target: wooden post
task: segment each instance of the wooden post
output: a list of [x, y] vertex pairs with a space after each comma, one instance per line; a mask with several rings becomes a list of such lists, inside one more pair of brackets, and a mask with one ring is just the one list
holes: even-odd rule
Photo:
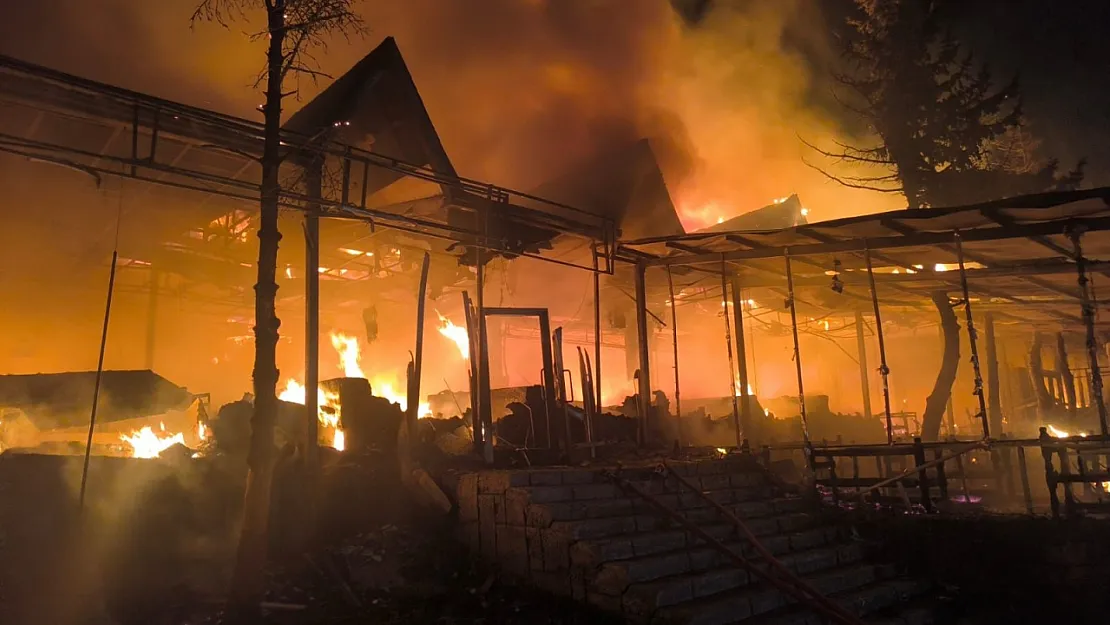
[[784, 248], [784, 255], [788, 292], [788, 303], [790, 312], [793, 343], [793, 352], [796, 368], [797, 384], [803, 439], [810, 470], [812, 470], [812, 445], [809, 434], [803, 382], [803, 370], [800, 358], [799, 337], [797, 322], [796, 306], [789, 248]]
[[[729, 368], [728, 374], [729, 384], [729, 397], [731, 398], [736, 446], [740, 446], [742, 438], [739, 411], [739, 404], [737, 398], [736, 380], [735, 373], [736, 369], [733, 351], [728, 305], [729, 299], [727, 276], [727, 264], [722, 256], [721, 265], [722, 313], [725, 323], [725, 337]], [[741, 389], [746, 398], [746, 389]]]
[[1002, 425], [1002, 416], [999, 370], [995, 329], [994, 313], [988, 312], [985, 316], [987, 371], [988, 414], [991, 432], [996, 436], [1001, 436], [1003, 430]]
[[636, 321], [636, 330], [639, 366], [639, 377], [638, 400], [640, 415], [639, 438], [638, 442], [642, 447], [647, 441], [649, 418], [651, 407], [651, 387], [649, 341], [647, 314], [646, 274], [647, 266], [643, 263], [637, 263], [635, 270]]
[[1018, 445], [1017, 452], [1021, 483], [1024, 501], [1028, 514], [1032, 515], [1034, 512], [1030, 486], [1028, 475], [1026, 456], [1024, 446]]
[[423, 353], [423, 342], [428, 278], [430, 267], [430, 254], [425, 252], [422, 263], [417, 303], [416, 331], [413, 370], [413, 376], [410, 382], [406, 419], [410, 440], [410, 446], [415, 445], [421, 390], [420, 384], [421, 380]]
[[[872, 418], [872, 412], [869, 382], [869, 374], [867, 361], [866, 346], [864, 335], [863, 317], [861, 311], [855, 311], [855, 317], [858, 359], [863, 403], [863, 414], [866, 419]], [[888, 427], [888, 443], [891, 442], [891, 438]]]
[[741, 405], [740, 421], [742, 437], [749, 438], [753, 421], [752, 408], [752, 398], [749, 389], [749, 378], [748, 374], [746, 340], [743, 318], [743, 306], [742, 291], [738, 275], [733, 275], [731, 280], [734, 324], [735, 328], [736, 348], [740, 389]]
[[1053, 464], [1054, 446], [1054, 440], [1047, 432], [1045, 427], [1039, 428], [1039, 438], [1044, 466], [1046, 484], [1049, 492], [1050, 506], [1051, 513], [1053, 518], [1059, 518], [1059, 512], [1060, 504], [1057, 489], [1057, 474]]
[[881, 314], [869, 248], [865, 247], [864, 253], [869, 282], [875, 322], [875, 329], [879, 347], [880, 365], [879, 370], [882, 382], [883, 399], [888, 439], [888, 444], [893, 444], [893, 428], [890, 401], [889, 368], [887, 362]]
[[1081, 241], [1081, 233], [1077, 231], [1072, 231], [1071, 236], [1074, 248], [1083, 318], [1086, 330], [1086, 345], [1088, 357], [1088, 363], [1091, 379], [1091, 399], [1096, 405], [1098, 413], [1100, 426], [1100, 432], [1103, 437], [1108, 436], [1107, 417], [1107, 411], [1103, 396], [1103, 386], [1098, 356], [1098, 345], [1094, 326], [1095, 316], [1095, 308], [1092, 302], [1088, 279], [1086, 273], [1086, 260], [1082, 254]]
[[679, 447], [684, 444], [682, 420], [681, 400], [679, 366], [679, 350], [677, 320], [677, 302], [676, 300], [671, 269], [668, 265], [666, 269], [671, 316], [674, 370], [674, 393], [677, 433]]
[[966, 319], [970, 350], [974, 376], [974, 393], [978, 399], [979, 417], [982, 421], [983, 439], [989, 439], [991, 435], [990, 426], [988, 419], [977, 345], [977, 335], [972, 314], [962, 246], [962, 240], [958, 231], [954, 235], [956, 245]]
[[309, 199], [304, 219], [305, 257], [305, 384], [306, 459], [306, 465], [310, 472], [310, 484], [314, 484], [319, 466], [319, 417], [318, 410], [319, 378], [319, 341], [320, 331], [319, 322], [320, 302], [319, 264], [320, 242], [319, 218], [320, 202], [322, 195], [322, 161], [317, 158], [305, 166], [306, 191]]

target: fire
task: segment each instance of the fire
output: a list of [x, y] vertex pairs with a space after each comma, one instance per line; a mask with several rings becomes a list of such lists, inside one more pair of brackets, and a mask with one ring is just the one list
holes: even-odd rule
[[[370, 382], [373, 395], [386, 399], [392, 403], [398, 404], [403, 412], [407, 410], [407, 394], [399, 392], [395, 389], [394, 381], [384, 376], [377, 376]], [[420, 403], [418, 407], [417, 417], [421, 419], [432, 415], [429, 403]]]
[[[1056, 438], [1067, 438], [1073, 435], [1069, 432], [1058, 428], [1050, 424], [1045, 427], [1050, 435]], [[1081, 431], [1076, 433], [1077, 436], [1081, 437], [1085, 437], [1089, 434]]]
[[[737, 378], [734, 382], [734, 394], [739, 397], [743, 396], [742, 389], [740, 382]], [[750, 383], [747, 386], [747, 395], [753, 397], [756, 395]]]
[[338, 451], [343, 451], [345, 448], [345, 435], [342, 429], [337, 428], [334, 432], [332, 443], [332, 447]]
[[340, 360], [340, 367], [343, 371], [345, 377], [354, 378], [366, 378], [360, 366], [361, 357], [359, 343], [357, 337], [353, 337], [334, 331], [331, 335], [331, 341], [339, 356]]
[[437, 311], [435, 311], [440, 321], [440, 325], [438, 329], [439, 333], [453, 342], [457, 347], [460, 353], [464, 359], [469, 359], [469, 338], [467, 330], [465, 328], [457, 326]]
[[[332, 437], [331, 446], [341, 450], [342, 442], [342, 436], [338, 427], [340, 418], [339, 395], [335, 392], [330, 392], [323, 387], [318, 387], [317, 400], [318, 414], [318, 421], [322, 426], [336, 430]], [[289, 379], [284, 390], [279, 395], [279, 400], [304, 405], [306, 402], [306, 388], [294, 379]]]
[[197, 435], [199, 440], [203, 441], [207, 440], [207, 428], [204, 422], [198, 422], [197, 427]]
[[121, 434], [119, 439], [132, 447], [131, 457], [148, 459], [159, 457], [161, 452], [177, 444], [185, 445], [183, 433], [165, 434], [164, 424], [160, 424], [163, 435], [156, 434], [150, 426], [145, 426], [139, 430], [133, 432], [129, 435]]
[[716, 451], [719, 455], [723, 457], [728, 455], [728, 450], [725, 448], [719, 447], [715, 449], [717, 450]]

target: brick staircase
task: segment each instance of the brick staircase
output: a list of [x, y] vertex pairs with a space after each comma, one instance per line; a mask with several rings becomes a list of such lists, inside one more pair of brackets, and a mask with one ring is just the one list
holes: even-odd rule
[[[491, 471], [459, 475], [454, 485], [463, 539], [486, 560], [497, 563], [504, 571], [543, 589], [589, 603], [634, 622], [697, 625], [753, 624], [802, 625], [825, 623], [813, 610], [796, 604], [781, 591], [734, 564], [726, 555], [665, 517], [641, 497], [625, 491], [598, 469], [548, 469], [521, 471]], [[818, 510], [819, 503], [793, 495], [775, 484], [751, 456], [734, 456], [724, 459], [670, 464], [676, 471], [743, 520], [772, 554], [802, 579], [868, 623], [887, 625], [925, 625], [936, 622], [928, 583], [899, 575], [893, 566], [872, 562], [865, 544], [852, 540], [848, 530]], [[754, 551], [714, 506], [650, 467], [622, 469], [619, 474], [733, 549], [755, 560]]]

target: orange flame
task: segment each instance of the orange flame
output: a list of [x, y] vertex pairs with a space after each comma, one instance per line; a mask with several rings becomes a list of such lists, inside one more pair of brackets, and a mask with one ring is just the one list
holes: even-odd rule
[[464, 359], [469, 359], [469, 337], [466, 329], [454, 324], [440, 313], [436, 311], [440, 321], [440, 325], [438, 329], [439, 333], [454, 343]]
[[134, 431], [129, 435], [121, 434], [119, 439], [132, 447], [131, 457], [149, 459], [159, 457], [161, 452], [177, 444], [185, 445], [183, 433], [165, 434], [164, 424], [160, 424], [163, 435], [154, 432], [150, 426], [145, 426], [138, 430]]

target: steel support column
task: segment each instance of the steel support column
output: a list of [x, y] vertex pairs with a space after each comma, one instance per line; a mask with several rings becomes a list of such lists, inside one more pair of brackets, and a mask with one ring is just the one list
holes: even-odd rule
[[[728, 306], [729, 302], [728, 277], [727, 265], [722, 257], [721, 266], [722, 314], [724, 319], [726, 347], [728, 359], [729, 397], [731, 398], [736, 445], [740, 447], [742, 438], [739, 409], [739, 405], [737, 397], [736, 365], [734, 357]], [[746, 396], [746, 388], [744, 392]]]
[[861, 391], [863, 403], [863, 414], [866, 419], [870, 419], [873, 415], [872, 411], [869, 380], [869, 372], [867, 358], [863, 316], [859, 310], [854, 313], [856, 329], [857, 355], [860, 375]]
[[892, 419], [890, 400], [889, 371], [885, 348], [885, 340], [883, 331], [881, 314], [871, 258], [870, 249], [865, 247], [864, 254], [868, 276], [879, 349], [880, 363], [879, 371], [881, 376], [884, 407], [884, 413], [886, 425], [888, 444], [893, 444]]
[[651, 388], [650, 365], [648, 337], [646, 281], [647, 264], [637, 263], [635, 270], [636, 321], [639, 364], [638, 394], [640, 415], [640, 421], [638, 441], [640, 445], [644, 445], [647, 440], [650, 413], [651, 409]]
[[1074, 231], [1070, 234], [1074, 248], [1083, 318], [1086, 331], [1086, 344], [1091, 382], [1090, 384], [1092, 400], [1097, 404], [1101, 436], [1108, 436], [1107, 413], [1103, 395], [1103, 389], [1101, 373], [1098, 357], [1098, 346], [1094, 323], [1095, 319], [1095, 310], [1090, 291], [1089, 282], [1086, 272], [1086, 261], [1082, 253], [1081, 240], [1082, 232]]
[[793, 357], [796, 367], [797, 383], [800, 415], [806, 456], [807, 467], [812, 470], [813, 451], [808, 428], [808, 418], [806, 409], [803, 379], [803, 370], [800, 358], [799, 336], [797, 322], [795, 296], [789, 248], [784, 248], [783, 253], [784, 257], [788, 291], [788, 303], [790, 312], [793, 344]]
[[684, 443], [682, 423], [681, 398], [679, 368], [679, 350], [677, 320], [677, 303], [674, 288], [671, 267], [666, 267], [671, 318], [674, 370], [674, 392], [675, 410], [678, 442], [681, 447]]
[[320, 240], [319, 219], [320, 205], [318, 200], [322, 197], [322, 161], [316, 159], [305, 167], [306, 194], [313, 199], [307, 204], [304, 220], [305, 254], [305, 389], [306, 449], [306, 464], [314, 475], [318, 468], [318, 447], [319, 443], [318, 420], [319, 368], [319, 314], [320, 310], [319, 299], [320, 290], [319, 271]]
[[743, 321], [743, 303], [741, 286], [738, 276], [732, 275], [731, 280], [735, 338], [741, 402], [740, 411], [741, 438], [747, 438], [753, 421], [752, 416], [751, 398], [747, 362], [747, 351], [745, 331]]
[[602, 341], [601, 318], [600, 285], [599, 259], [596, 247], [593, 247], [593, 286], [594, 308], [594, 365], [593, 369], [595, 397], [595, 414], [602, 414], [602, 373], [601, 350]]
[[972, 313], [961, 238], [960, 234], [957, 230], [954, 234], [956, 246], [962, 291], [974, 378], [974, 393], [978, 399], [979, 418], [981, 419], [984, 439], [990, 438], [991, 434], [986, 405], [977, 346], [977, 334]]
[[987, 413], [991, 431], [996, 436], [1002, 436], [1002, 418], [999, 371], [999, 367], [995, 329], [995, 321], [993, 313], [989, 312], [984, 316], [987, 377]]

